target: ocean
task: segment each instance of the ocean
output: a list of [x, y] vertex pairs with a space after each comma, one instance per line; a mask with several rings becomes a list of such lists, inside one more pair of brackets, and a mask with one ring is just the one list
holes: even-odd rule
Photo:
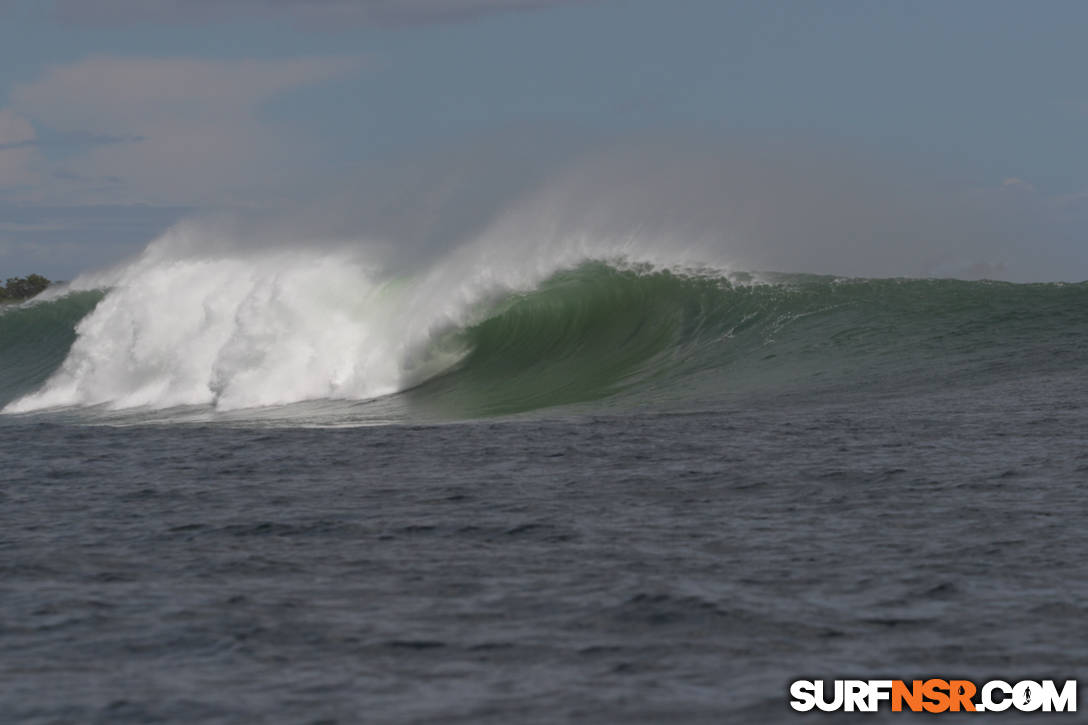
[[[26, 723], [712, 723], [840, 722], [843, 714], [796, 713], [789, 707], [789, 683], [799, 679], [1088, 679], [1088, 284], [1025, 284], [937, 279], [869, 279], [743, 272], [611, 255], [567, 255], [514, 272], [457, 261], [417, 274], [379, 275], [350, 257], [297, 254], [164, 256], [155, 249], [109, 277], [88, 276], [0, 314], [0, 721]], [[1009, 723], [1033, 717], [1008, 711], [973, 719]], [[877, 722], [916, 719], [886, 711], [856, 718]], [[1078, 714], [1050, 714], [1046, 721], [1074, 722]]]

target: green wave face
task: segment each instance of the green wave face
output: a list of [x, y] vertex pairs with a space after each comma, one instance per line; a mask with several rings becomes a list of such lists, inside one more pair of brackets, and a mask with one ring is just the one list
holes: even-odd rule
[[591, 263], [554, 275], [535, 291], [504, 300], [478, 323], [454, 335], [454, 343], [470, 351], [456, 370], [408, 391], [412, 403], [454, 415], [494, 415], [600, 399], [667, 375], [687, 359], [692, 349], [720, 335], [722, 326], [730, 317], [727, 292], [730, 283], [720, 279], [683, 279], [669, 272], [646, 273], [634, 270], [618, 270], [601, 263]]
[[686, 276], [666, 271], [614, 268], [602, 263], [589, 263], [555, 275], [535, 291], [506, 299], [476, 324], [453, 336], [468, 352], [457, 368], [408, 392], [408, 400], [419, 410], [450, 417], [501, 415], [608, 398], [613, 404], [642, 406], [674, 401], [695, 405], [753, 389], [803, 389], [815, 386], [926, 385], [939, 376], [967, 380], [1019, 370], [1085, 363], [1086, 351], [1082, 331], [1088, 323], [1088, 285], [1025, 285], [947, 280], [840, 280], [819, 276], [778, 275], [765, 284], [735, 284], [721, 277]]
[[79, 321], [92, 310], [105, 294], [99, 291], [76, 292], [54, 300], [21, 304], [0, 304], [0, 407], [10, 401], [39, 387], [62, 363], [76, 337], [75, 328]]

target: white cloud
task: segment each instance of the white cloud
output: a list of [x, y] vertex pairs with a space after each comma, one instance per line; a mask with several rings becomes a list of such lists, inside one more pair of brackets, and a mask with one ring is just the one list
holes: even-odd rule
[[[359, 58], [326, 58], [228, 61], [218, 60], [94, 57], [76, 63], [50, 68], [37, 80], [16, 87], [11, 94], [11, 109], [6, 117], [30, 119], [56, 132], [124, 139], [118, 143], [94, 144], [64, 164], [69, 187], [83, 179], [94, 182], [96, 196], [82, 201], [135, 201], [182, 203], [204, 202], [244, 187], [285, 164], [302, 150], [303, 139], [258, 117], [261, 105], [279, 94], [361, 69]], [[13, 135], [21, 128], [16, 121], [7, 121]], [[99, 184], [108, 177], [122, 180], [122, 184]]]
[[557, 5], [586, 3], [593, 0], [57, 0], [56, 7], [61, 18], [69, 21], [108, 24], [120, 22], [210, 22], [256, 16], [283, 15], [319, 24], [386, 25], [455, 21], [489, 13], [533, 9]]
[[223, 61], [219, 60], [95, 57], [70, 65], [53, 67], [40, 79], [28, 85], [18, 86], [12, 94], [13, 106], [34, 117], [47, 117], [56, 128], [110, 134], [137, 134], [149, 124], [155, 124], [168, 117], [187, 123], [222, 120], [224, 116], [237, 116], [251, 112], [256, 105], [279, 93], [316, 81], [324, 80], [359, 67], [359, 59], [308, 59]]
[[1003, 180], [1002, 187], [1007, 189], [1010, 188], [1021, 190], [1028, 192], [1032, 192], [1035, 190], [1033, 185], [1017, 177], [1008, 177]]

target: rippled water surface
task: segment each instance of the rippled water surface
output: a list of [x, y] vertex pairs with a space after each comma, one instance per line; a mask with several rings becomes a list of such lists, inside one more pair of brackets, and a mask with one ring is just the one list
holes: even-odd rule
[[416, 426], [394, 425], [331, 429], [203, 423], [114, 427], [47, 416], [0, 417], [0, 720], [7, 722], [483, 723], [774, 722], [804, 719], [787, 708], [788, 682], [800, 678], [941, 676], [1088, 679], [1088, 386], [1077, 370], [901, 389], [753, 394], [700, 411], [668, 415], [621, 410]]

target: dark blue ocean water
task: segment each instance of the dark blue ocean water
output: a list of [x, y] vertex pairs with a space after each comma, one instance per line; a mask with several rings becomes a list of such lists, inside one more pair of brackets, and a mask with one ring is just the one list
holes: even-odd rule
[[[1088, 381], [1082, 368], [1057, 370], [893, 385], [751, 393], [686, 411], [555, 409], [521, 417], [427, 424], [329, 428], [226, 422], [112, 425], [53, 414], [0, 416], [0, 721], [7, 723], [749, 723], [842, 721], [789, 710], [788, 683], [797, 678], [951, 677], [1088, 679]], [[971, 721], [1020, 722], [1026, 715], [978, 716]], [[885, 712], [864, 721], [914, 721], [910, 716]]]

